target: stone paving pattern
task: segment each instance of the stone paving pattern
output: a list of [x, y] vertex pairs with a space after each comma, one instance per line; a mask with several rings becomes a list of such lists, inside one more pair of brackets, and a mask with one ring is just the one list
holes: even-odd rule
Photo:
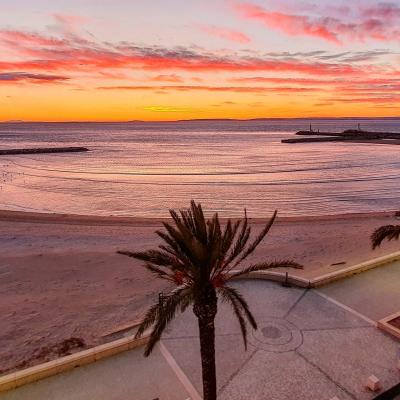
[[[400, 372], [395, 368], [400, 355], [400, 344], [367, 322], [320, 296], [316, 291], [296, 288], [285, 288], [272, 282], [247, 280], [233, 283], [248, 300], [259, 326], [259, 330], [250, 334], [248, 351], [244, 351], [238, 324], [228, 306], [221, 303], [216, 323], [217, 337], [217, 363], [220, 400], [253, 399], [290, 400], [294, 398], [314, 400], [329, 400], [336, 395], [340, 399], [371, 399], [375, 396], [364, 387], [367, 377], [373, 374], [380, 378], [384, 388], [389, 388], [400, 381]], [[201, 376], [195, 316], [188, 312], [173, 324], [165, 336], [164, 343], [183, 370], [191, 380], [199, 392], [201, 392]]]

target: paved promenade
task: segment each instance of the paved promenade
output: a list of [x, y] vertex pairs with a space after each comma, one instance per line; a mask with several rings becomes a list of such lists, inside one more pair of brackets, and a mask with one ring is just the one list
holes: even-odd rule
[[0, 400], [151, 400], [155, 399], [164, 400], [185, 400], [189, 398], [187, 392], [158, 349], [147, 359], [142, 356], [143, 348], [138, 348], [86, 366], [24, 386], [12, 391], [0, 395]]
[[400, 311], [400, 260], [384, 266], [373, 269], [346, 279], [335, 282], [319, 289], [319, 292], [324, 294], [335, 300], [348, 306], [375, 321], [379, 320], [397, 312]]
[[[249, 347], [244, 351], [238, 324], [227, 304], [220, 304], [218, 317], [216, 322], [217, 336], [216, 340], [219, 400], [291, 400], [295, 399], [312, 400], [329, 400], [335, 396], [342, 400], [368, 400], [374, 397], [364, 386], [367, 378], [373, 374], [379, 378], [385, 390], [398, 383], [400, 378], [396, 365], [400, 357], [400, 342], [379, 331], [369, 320], [391, 311], [388, 303], [381, 312], [378, 308], [379, 298], [371, 309], [367, 306], [358, 308], [359, 313], [366, 312], [366, 318], [337, 303], [342, 293], [341, 285], [347, 285], [348, 280], [320, 290], [308, 290], [296, 288], [285, 288], [273, 282], [245, 280], [234, 283], [248, 301], [259, 325], [257, 332], [249, 332]], [[201, 391], [201, 375], [197, 323], [191, 312], [187, 312], [176, 320], [165, 334], [162, 344], [151, 358], [146, 359], [141, 356], [142, 349], [131, 351], [18, 389], [0, 396], [0, 400], [154, 400], [199, 400]], [[385, 278], [367, 277], [376, 271], [369, 271], [354, 285], [360, 293], [366, 288], [386, 286]], [[375, 301], [371, 293], [365, 295], [366, 300]], [[329, 294], [337, 297], [334, 302], [325, 297]], [[351, 297], [342, 299], [352, 306]], [[373, 294], [380, 294], [378, 288]]]

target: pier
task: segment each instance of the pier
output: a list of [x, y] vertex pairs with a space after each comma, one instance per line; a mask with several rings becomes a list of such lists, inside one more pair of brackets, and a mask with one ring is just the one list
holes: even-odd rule
[[282, 143], [302, 143], [325, 142], [343, 142], [347, 141], [352, 142], [374, 143], [393, 144], [400, 144], [400, 133], [384, 132], [374, 132], [359, 130], [346, 130], [342, 132], [318, 132], [312, 130], [308, 131], [298, 131], [296, 135], [308, 137], [284, 139], [283, 138]]

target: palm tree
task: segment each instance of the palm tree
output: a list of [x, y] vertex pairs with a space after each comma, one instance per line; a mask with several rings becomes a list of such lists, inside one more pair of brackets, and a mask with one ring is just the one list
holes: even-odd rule
[[386, 239], [390, 241], [395, 239], [399, 239], [400, 235], [400, 225], [387, 225], [376, 229], [371, 236], [371, 240], [373, 249], [381, 245], [382, 241]]
[[229, 280], [254, 272], [282, 267], [302, 268], [299, 264], [289, 261], [260, 262], [237, 271], [245, 259], [252, 254], [269, 231], [277, 215], [276, 210], [272, 217], [255, 239], [249, 244], [251, 231], [246, 214], [243, 219], [235, 222], [227, 221], [224, 230], [220, 224], [218, 213], [206, 221], [201, 205], [192, 201], [190, 209], [179, 211], [169, 210], [174, 224], [163, 223], [165, 231], [155, 231], [164, 242], [155, 250], [140, 252], [119, 251], [119, 253], [145, 262], [145, 266], [150, 272], [175, 285], [169, 294], [164, 296], [148, 310], [136, 334], [137, 338], [141, 337], [147, 328], [153, 327], [144, 355], [149, 356], [155, 345], [159, 341], [164, 330], [178, 311], [184, 312], [189, 306], [193, 304], [193, 311], [198, 320], [202, 366], [203, 390], [203, 400], [216, 400], [215, 331], [214, 322], [217, 312], [217, 299], [219, 295], [223, 302], [230, 303], [240, 325], [245, 347], [247, 346], [247, 331], [246, 320], [256, 330], [257, 325], [246, 301], [236, 289], [228, 285]]

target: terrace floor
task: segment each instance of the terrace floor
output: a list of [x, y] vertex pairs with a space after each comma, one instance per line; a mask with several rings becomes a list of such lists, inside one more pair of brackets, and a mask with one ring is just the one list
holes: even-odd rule
[[[249, 333], [249, 345], [245, 352], [237, 321], [226, 304], [220, 304], [216, 325], [217, 334], [216, 342], [219, 400], [265, 399], [282, 400], [302, 399], [307, 400], [329, 400], [335, 396], [342, 400], [368, 400], [375, 396], [364, 387], [366, 380], [372, 374], [380, 378], [384, 390], [400, 382], [400, 371], [395, 367], [400, 357], [400, 343], [377, 329], [371, 320], [376, 320], [400, 309], [400, 293], [395, 287], [400, 280], [398, 263], [314, 290], [295, 288], [285, 288], [273, 282], [248, 280], [232, 283], [247, 299], [259, 325], [259, 330]], [[191, 312], [187, 312], [175, 320], [165, 334], [161, 345], [149, 359], [142, 358], [142, 349], [136, 349], [17, 389], [0, 395], [0, 400], [103, 400], [185, 400], [189, 399], [198, 400], [201, 392], [201, 374], [197, 323]]]
[[335, 282], [319, 289], [319, 292], [349, 307], [374, 321], [377, 321], [390, 315], [400, 311], [400, 261], [396, 261], [384, 266], [373, 269], [346, 279]]

